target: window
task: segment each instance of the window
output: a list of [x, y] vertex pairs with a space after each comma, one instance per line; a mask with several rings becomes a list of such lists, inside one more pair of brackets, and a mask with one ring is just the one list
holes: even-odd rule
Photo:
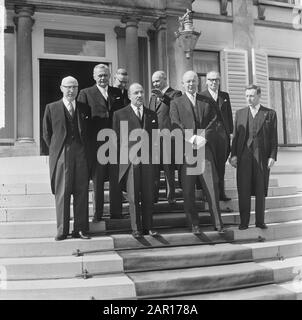
[[194, 51], [193, 60], [193, 70], [198, 74], [199, 80], [199, 86], [198, 91], [200, 92], [205, 90], [206, 88], [206, 76], [207, 72], [214, 70], [219, 72], [220, 71], [219, 64], [219, 52], [207, 51]]
[[105, 34], [91, 33], [81, 32], [77, 32], [58, 30], [44, 29], [44, 49], [45, 53], [58, 54], [73, 55], [92, 56], [105, 57]]
[[300, 89], [300, 73], [299, 60], [292, 58], [268, 57], [270, 93], [271, 107], [277, 112], [278, 124], [278, 136], [279, 144], [284, 145], [302, 145], [302, 125], [301, 112]]

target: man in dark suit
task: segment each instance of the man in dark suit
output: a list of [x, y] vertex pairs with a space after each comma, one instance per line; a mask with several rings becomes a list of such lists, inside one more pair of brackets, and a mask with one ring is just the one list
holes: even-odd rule
[[[149, 104], [149, 109], [156, 112], [158, 117], [159, 129], [162, 130], [166, 129], [171, 131], [170, 107], [170, 103], [173, 99], [182, 95], [181, 91], [175, 90], [167, 85], [167, 79], [166, 74], [162, 71], [155, 71], [152, 76], [152, 82], [154, 89], [153, 88]], [[163, 141], [161, 138], [160, 143], [160, 165], [156, 166], [155, 181], [155, 202], [157, 202], [159, 192], [160, 182], [160, 171], [162, 167], [165, 173], [166, 185], [166, 193], [169, 204], [173, 204], [176, 202], [175, 197], [175, 175], [173, 159], [171, 156], [174, 155], [174, 140], [171, 141], [171, 146], [170, 150], [163, 148]], [[168, 156], [170, 156], [171, 161], [170, 163], [164, 162], [164, 153]], [[165, 134], [163, 132], [163, 137]]]
[[118, 219], [122, 218], [122, 192], [118, 183], [118, 168], [116, 164], [103, 164], [99, 162], [103, 159], [97, 159], [97, 151], [104, 141], [97, 141], [97, 136], [100, 130], [108, 128], [112, 128], [112, 120], [114, 112], [124, 107], [122, 96], [119, 89], [109, 86], [110, 72], [108, 66], [102, 64], [94, 66], [93, 76], [96, 83], [94, 86], [81, 90], [78, 97], [78, 101], [88, 104], [91, 108], [92, 124], [94, 146], [92, 176], [94, 192], [94, 216], [93, 221], [96, 222], [101, 221], [103, 216], [104, 200], [104, 183], [109, 177], [110, 215], [112, 219]]
[[246, 88], [246, 98], [248, 106], [237, 111], [235, 118], [235, 125], [232, 143], [230, 163], [233, 167], [237, 168], [237, 186], [239, 198], [240, 222], [239, 230], [247, 229], [249, 224], [251, 204], [251, 196], [255, 195], [256, 204], [255, 205], [255, 226], [265, 230], [267, 226], [264, 222], [265, 198], [267, 195], [270, 169], [276, 160], [278, 144], [277, 137], [277, 117], [275, 111], [265, 107], [259, 103], [261, 95], [261, 88], [255, 85], [251, 85]]
[[207, 130], [207, 135], [206, 137], [208, 144], [212, 151], [218, 175], [219, 183], [219, 198], [223, 201], [232, 200], [226, 196], [224, 184], [225, 168], [225, 164], [229, 156], [230, 150], [230, 136], [233, 131], [233, 122], [231, 105], [228, 93], [219, 90], [220, 78], [220, 74], [214, 70], [207, 73], [206, 78], [207, 89], [200, 94], [203, 96], [203, 103], [210, 105], [214, 112], [214, 116]]
[[127, 84], [128, 86], [128, 74], [126, 70], [127, 69], [119, 68], [116, 72], [115, 76], [114, 77], [114, 81], [113, 86], [121, 90], [122, 94], [123, 104], [125, 106], [129, 104], [130, 102], [130, 101], [128, 97]]
[[[152, 160], [152, 130], [158, 128], [158, 122], [156, 113], [144, 107], [144, 91], [142, 86], [137, 83], [133, 83], [129, 88], [129, 96], [131, 103], [126, 107], [114, 113], [113, 127], [117, 135], [117, 139], [119, 166], [119, 179], [120, 183], [126, 185], [127, 196], [129, 203], [132, 233], [135, 238], [141, 237], [143, 233], [154, 236], [158, 233], [152, 230], [153, 196], [154, 176]], [[142, 134], [138, 142], [130, 139], [130, 135], [134, 134], [135, 131]], [[135, 152], [135, 147], [139, 147]]]
[[76, 238], [89, 239], [86, 233], [89, 229], [88, 218], [88, 191], [90, 162], [90, 138], [89, 129], [91, 122], [91, 112], [89, 106], [75, 101], [76, 96], [78, 92], [78, 83], [76, 79], [70, 76], [63, 79], [60, 87], [63, 94], [63, 98], [46, 106], [43, 122], [43, 137], [49, 149], [49, 159], [51, 186], [55, 198], [57, 221], [57, 234], [55, 238], [57, 241], [66, 239], [69, 232], [70, 208], [70, 199], [72, 193], [73, 195], [74, 225], [72, 236]]
[[[202, 97], [197, 93], [198, 77], [194, 71], [187, 71], [183, 76], [183, 84], [185, 92], [182, 96], [177, 98], [171, 102], [171, 108], [170, 112], [172, 127], [181, 129], [187, 145], [190, 144], [192, 150], [201, 142], [206, 140], [199, 135], [198, 129], [206, 129], [213, 117], [213, 111], [209, 105], [202, 103]], [[195, 202], [195, 186], [198, 179], [206, 195], [214, 227], [220, 232], [224, 232], [219, 206], [218, 179], [213, 157], [211, 149], [206, 142], [204, 152], [205, 156], [204, 163], [204, 171], [198, 174], [188, 174], [190, 167], [190, 163], [188, 162], [186, 152], [184, 155], [184, 162], [181, 166], [181, 180], [184, 198], [184, 206], [189, 222], [192, 227], [193, 234], [200, 234], [199, 224], [199, 220]]]

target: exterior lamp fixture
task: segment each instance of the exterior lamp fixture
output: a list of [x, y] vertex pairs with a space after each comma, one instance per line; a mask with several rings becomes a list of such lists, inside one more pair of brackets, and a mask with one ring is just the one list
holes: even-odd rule
[[178, 18], [179, 23], [179, 27], [178, 31], [175, 32], [175, 35], [179, 42], [179, 47], [180, 45], [183, 49], [185, 53], [186, 58], [189, 59], [192, 51], [193, 51], [196, 45], [198, 39], [201, 33], [201, 32], [194, 31], [193, 20], [193, 13], [191, 10], [187, 9], [186, 13], [183, 16]]

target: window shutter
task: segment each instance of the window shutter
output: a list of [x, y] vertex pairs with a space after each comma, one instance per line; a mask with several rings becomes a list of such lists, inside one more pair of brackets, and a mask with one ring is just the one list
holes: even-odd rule
[[231, 49], [226, 49], [221, 52], [221, 61], [222, 79], [224, 80], [221, 85], [222, 85], [222, 89], [229, 93], [232, 107], [233, 115], [236, 111], [237, 110], [246, 106], [245, 93], [245, 88], [248, 84], [248, 62], [247, 51], [243, 50]]
[[252, 52], [252, 60], [253, 78], [253, 83], [261, 87], [261, 98], [260, 103], [267, 107], [270, 107], [269, 94], [269, 88], [268, 67], [268, 58], [266, 53], [260, 50], [255, 50], [253, 47]]

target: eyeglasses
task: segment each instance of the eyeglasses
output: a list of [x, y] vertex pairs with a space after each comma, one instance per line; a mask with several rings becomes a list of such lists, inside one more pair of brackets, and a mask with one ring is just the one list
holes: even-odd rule
[[206, 79], [212, 82], [216, 81], [217, 82], [221, 80], [218, 78], [214, 78], [216, 79]]
[[61, 86], [67, 89], [76, 89], [79, 87], [77, 86], [65, 86], [63, 85]]

